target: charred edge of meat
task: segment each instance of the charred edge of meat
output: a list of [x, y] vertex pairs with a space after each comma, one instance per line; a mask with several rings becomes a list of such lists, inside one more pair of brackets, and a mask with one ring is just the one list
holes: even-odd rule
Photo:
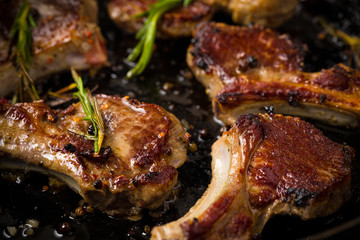
[[[300, 103], [309, 102], [330, 105], [340, 104], [348, 108], [356, 109], [357, 105], [360, 105], [355, 98], [355, 92], [350, 95], [351, 99], [348, 97], [344, 98], [343, 93], [337, 93], [337, 89], [324, 95], [325, 89], [320, 91], [314, 88], [309, 84], [305, 84], [301, 83], [294, 85], [284, 82], [270, 82], [254, 81], [246, 82], [240, 78], [233, 84], [228, 84], [217, 94], [216, 99], [220, 103], [228, 107], [234, 107], [239, 105], [241, 101], [250, 100], [262, 100], [260, 101], [269, 100], [276, 100], [276, 99], [288, 101], [291, 106], [297, 107]], [[350, 86], [344, 93], [348, 95], [347, 91], [357, 91], [355, 86]], [[350, 83], [356, 80], [351, 80], [356, 78], [350, 78], [346, 79]], [[360, 79], [360, 71], [359, 73], [359, 81]]]
[[287, 190], [287, 194], [293, 199], [283, 199], [283, 201], [290, 202], [288, 201], [293, 201], [294, 206], [298, 206], [303, 207], [307, 206], [309, 204], [309, 200], [314, 198], [316, 197], [316, 193], [313, 193], [306, 189], [288, 188]]

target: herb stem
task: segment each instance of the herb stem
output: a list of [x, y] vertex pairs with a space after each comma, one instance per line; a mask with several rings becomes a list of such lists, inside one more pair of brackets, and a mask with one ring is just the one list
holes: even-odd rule
[[30, 12], [30, 5], [28, 0], [24, 0], [21, 5], [18, 11], [12, 26], [9, 34], [10, 42], [9, 54], [11, 53], [11, 49], [15, 44], [15, 51], [11, 57], [15, 59], [15, 63], [19, 72], [19, 92], [20, 100], [23, 101], [23, 95], [22, 91], [24, 85], [27, 90], [30, 96], [34, 100], [38, 100], [39, 96], [37, 92], [33, 81], [29, 74], [30, 67], [32, 63], [31, 57], [32, 41], [32, 34], [31, 27], [33, 28], [37, 26]]
[[[93, 139], [90, 138], [88, 134], [79, 134], [90, 140], [94, 140], [94, 156], [98, 156], [99, 152], [100, 152], [102, 143], [104, 138], [104, 133], [105, 133], [103, 120], [101, 114], [97, 101], [91, 94], [90, 90], [84, 88], [82, 79], [72, 67], [71, 70], [72, 76], [75, 82], [79, 92], [74, 93], [74, 96], [79, 98], [81, 104], [86, 117], [82, 120], [91, 122], [94, 128], [94, 134]], [[75, 130], [68, 130], [76, 134], [78, 134]]]
[[25, 68], [25, 67], [22, 60], [21, 62], [20, 60], [19, 64], [22, 72], [22, 78], [27, 79], [24, 82], [25, 85], [28, 91], [28, 92], [32, 99], [36, 100], [40, 99], [34, 84], [34, 82], [28, 72]]
[[327, 23], [322, 17], [318, 17], [319, 21], [325, 31], [334, 37], [338, 38], [346, 44], [350, 46], [353, 56], [354, 63], [357, 69], [359, 69], [360, 67], [360, 38], [354, 36], [350, 36], [344, 32]]
[[133, 17], [143, 17], [147, 16], [146, 20], [143, 27], [139, 30], [135, 37], [135, 38], [139, 40], [138, 44], [134, 48], [127, 58], [127, 60], [133, 62], [139, 59], [136, 65], [131, 69], [127, 73], [127, 78], [132, 78], [141, 74], [145, 69], [149, 63], [151, 59], [152, 53], [154, 48], [154, 44], [156, 36], [156, 31], [158, 22], [164, 13], [178, 6], [183, 2], [183, 6], [188, 6], [193, 0], [160, 0], [151, 6], [150, 10], [145, 11]]

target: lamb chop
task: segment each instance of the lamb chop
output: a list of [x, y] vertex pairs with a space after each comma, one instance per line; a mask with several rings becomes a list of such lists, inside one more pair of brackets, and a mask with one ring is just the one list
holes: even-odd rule
[[298, 0], [236, 0], [208, 0], [209, 3], [215, 1], [216, 5], [228, 12], [232, 15], [232, 20], [236, 23], [247, 24], [252, 23], [256, 23], [265, 26], [271, 27], [275, 27], [279, 26], [287, 20], [292, 16], [298, 3]]
[[245, 27], [231, 26], [219, 23], [204, 23], [199, 25], [193, 33], [194, 37], [187, 54], [187, 62], [196, 77], [206, 88], [213, 105], [213, 110], [216, 116], [226, 124], [232, 124], [238, 115], [254, 112], [274, 111], [277, 113], [295, 115], [319, 120], [335, 126], [344, 126], [354, 128], [359, 127], [360, 101], [360, 72], [349, 67], [339, 64], [330, 69], [323, 70], [320, 72], [310, 73], [302, 71], [304, 54], [304, 45], [292, 42], [287, 35], [280, 35], [274, 31], [257, 26]]
[[[164, 38], [174, 38], [178, 37], [191, 36], [191, 33], [194, 26], [202, 21], [208, 21], [213, 15], [213, 8], [212, 6], [201, 1], [196, 1], [187, 7], [178, 8], [165, 13], [162, 18], [157, 28], [157, 37]], [[108, 11], [111, 18], [119, 27], [131, 33], [137, 33], [144, 24], [144, 18], [136, 18], [135, 16], [149, 10], [151, 5], [155, 3], [158, 0], [110, 0], [108, 4]]]
[[[274, 27], [280, 25], [291, 17], [299, 0], [290, 0], [286, 1], [276, 0], [259, 0], [255, 1], [251, 0], [246, 1], [242, 0], [197, 0], [187, 7], [180, 7], [165, 13], [158, 27], [157, 33], [157, 37], [164, 38], [171, 38], [191, 36], [192, 29], [197, 24], [211, 19], [215, 11], [224, 10], [232, 14], [233, 21], [237, 23], [247, 24], [253, 22], [264, 25]], [[151, 5], [158, 0], [110, 0], [108, 4], [108, 11], [111, 18], [119, 27], [131, 33], [137, 33], [144, 24], [144, 18], [136, 18], [135, 16], [149, 10]]]
[[152, 209], [158, 207], [169, 194], [177, 181], [177, 168], [183, 164], [186, 159], [186, 147], [189, 135], [184, 130], [177, 118], [157, 105], [137, 102], [137, 100], [103, 95], [97, 95], [97, 99], [102, 112], [105, 128], [105, 137], [99, 157], [94, 156], [94, 142], [72, 132], [85, 132], [92, 131], [89, 123], [82, 120], [85, 116], [81, 104], [75, 104], [64, 110], [60, 111], [53, 111], [41, 101], [31, 103], [5, 104], [0, 104], [0, 152], [2, 156], [0, 163], [0, 168], [22, 168], [41, 172], [52, 175], [63, 181], [82, 196], [93, 207], [111, 214], [136, 215], [141, 208]]
[[[31, 9], [37, 25], [32, 31], [33, 41], [32, 64], [29, 73], [34, 80], [47, 75], [53, 73], [68, 69], [72, 66], [74, 69], [86, 69], [90, 68], [95, 69], [107, 64], [107, 54], [103, 37], [97, 24], [97, 2], [94, 0], [79, 0], [71, 1], [57, 0], [53, 1], [43, 0], [30, 0], [31, 5]], [[2, 86], [0, 89], [0, 96], [5, 96], [15, 89], [18, 83], [15, 80], [18, 74], [14, 66], [10, 61], [8, 52], [10, 43], [8, 38], [10, 29], [21, 2], [18, 0], [9, 1], [5, 0], [0, 0], [1, 13], [0, 16], [0, 82]]]
[[260, 234], [265, 224], [271, 216], [278, 214], [296, 215], [304, 220], [328, 215], [336, 211], [350, 197], [351, 162], [354, 157], [354, 152], [352, 148], [335, 143], [323, 135], [321, 131], [312, 125], [297, 118], [279, 115], [257, 114], [248, 114], [239, 117], [233, 127], [212, 145], [212, 180], [207, 190], [198, 202], [191, 208], [187, 214], [178, 220], [159, 227], [155, 227], [152, 231], [152, 239], [243, 239], [249, 239]]

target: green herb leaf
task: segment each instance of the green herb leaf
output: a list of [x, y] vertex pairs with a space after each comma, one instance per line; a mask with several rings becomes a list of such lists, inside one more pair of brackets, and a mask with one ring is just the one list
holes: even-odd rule
[[94, 140], [94, 156], [97, 156], [99, 154], [104, 137], [104, 125], [100, 110], [97, 101], [91, 94], [90, 90], [84, 88], [83, 84], [82, 79], [72, 67], [71, 70], [72, 76], [75, 82], [79, 92], [74, 93], [74, 96], [78, 97], [82, 106], [84, 112], [86, 116], [83, 120], [91, 122], [94, 128], [94, 135], [93, 137], [86, 134], [81, 134], [74, 130], [68, 130], [76, 134], [84, 135], [87, 139]]
[[186, 6], [191, 5], [189, 4], [193, 1], [191, 0], [184, 0], [183, 6], [184, 4], [185, 8]]
[[18, 11], [10, 31], [9, 37], [10, 39], [10, 48], [9, 52], [11, 52], [11, 48], [15, 45], [15, 51], [13, 54], [17, 66], [20, 72], [20, 79], [19, 90], [20, 98], [22, 101], [22, 85], [24, 85], [32, 99], [35, 100], [40, 99], [35, 88], [34, 83], [29, 74], [29, 70], [32, 63], [31, 56], [32, 43], [33, 43], [32, 37], [32, 33], [31, 28], [36, 27], [36, 24], [30, 12], [30, 5], [28, 0], [24, 0], [21, 5]]
[[160, 0], [151, 6], [150, 10], [146, 11], [135, 16], [136, 17], [147, 17], [143, 27], [140, 29], [136, 35], [136, 39], [140, 40], [139, 42], [129, 55], [127, 60], [133, 62], [138, 59], [137, 63], [131, 70], [127, 72], [127, 77], [130, 78], [140, 75], [144, 71], [146, 67], [149, 63], [152, 55], [156, 34], [157, 23], [163, 14], [173, 8], [181, 6], [182, 1], [184, 6], [188, 6], [193, 0]]

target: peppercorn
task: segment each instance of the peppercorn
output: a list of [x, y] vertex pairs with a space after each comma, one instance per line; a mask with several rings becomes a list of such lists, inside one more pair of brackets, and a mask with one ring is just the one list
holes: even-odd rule
[[96, 189], [101, 189], [103, 185], [101, 180], [99, 179], [95, 181], [93, 185], [95, 188]]
[[70, 224], [68, 222], [64, 222], [62, 223], [61, 223], [58, 230], [59, 230], [59, 233], [63, 234], [67, 234], [71, 232], [72, 230]]
[[76, 150], [76, 146], [72, 145], [74, 144], [68, 143], [64, 146], [64, 149], [72, 153], [74, 153]]

